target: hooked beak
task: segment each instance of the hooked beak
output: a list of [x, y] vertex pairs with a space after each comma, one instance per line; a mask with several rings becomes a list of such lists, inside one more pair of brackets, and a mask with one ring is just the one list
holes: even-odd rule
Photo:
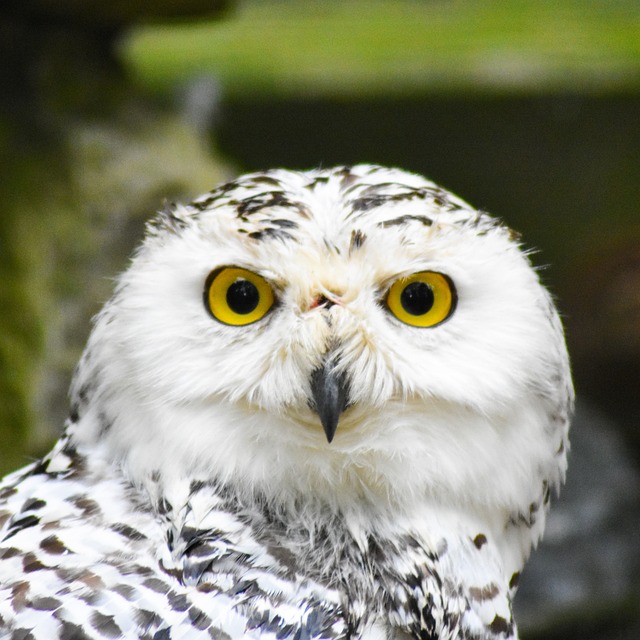
[[348, 404], [348, 387], [346, 379], [343, 373], [336, 370], [334, 361], [328, 358], [322, 366], [312, 372], [310, 382], [313, 402], [311, 407], [317, 412], [329, 443], [331, 443], [335, 434], [340, 416]]

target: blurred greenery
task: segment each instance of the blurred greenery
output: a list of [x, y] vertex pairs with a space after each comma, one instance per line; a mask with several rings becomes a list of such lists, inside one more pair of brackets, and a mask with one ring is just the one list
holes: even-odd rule
[[403, 95], [435, 91], [548, 92], [555, 89], [601, 93], [621, 88], [640, 87], [640, 3], [636, 0], [383, 0], [319, 0], [314, 2], [254, 1], [244, 1], [221, 23], [146, 26], [133, 31], [122, 43], [121, 52], [134, 74], [148, 87], [161, 91], [170, 89], [186, 77], [211, 73], [219, 79], [227, 95], [312, 96]]

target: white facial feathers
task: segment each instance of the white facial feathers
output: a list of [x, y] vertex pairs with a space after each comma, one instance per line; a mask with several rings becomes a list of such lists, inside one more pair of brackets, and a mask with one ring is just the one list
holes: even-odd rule
[[[210, 477], [278, 497], [316, 492], [320, 499], [352, 502], [373, 495], [407, 505], [417, 497], [508, 511], [527, 509], [542, 490], [558, 482], [564, 471], [564, 449], [572, 395], [568, 363], [560, 324], [546, 291], [508, 229], [421, 177], [395, 170], [364, 166], [301, 173], [281, 171], [250, 175], [218, 188], [187, 206], [167, 211], [157, 219], [110, 302], [98, 319], [72, 390], [79, 418], [73, 434], [79, 442], [101, 442], [106, 455], [119, 457], [131, 475], [143, 482], [146, 474]], [[215, 319], [207, 308], [206, 282], [211, 272], [233, 266], [258, 275], [273, 291], [274, 303], [260, 320], [239, 326]], [[386, 299], [393, 282], [423, 272], [442, 274], [452, 283], [454, 302], [450, 315], [433, 327], [414, 327], [393, 316]], [[328, 360], [341, 372], [348, 392], [331, 445], [321, 427], [311, 383], [312, 374]]]

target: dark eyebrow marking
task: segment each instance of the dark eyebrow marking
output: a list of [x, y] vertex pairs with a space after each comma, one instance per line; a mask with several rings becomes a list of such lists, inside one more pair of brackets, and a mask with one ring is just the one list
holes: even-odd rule
[[246, 217], [261, 211], [262, 209], [274, 207], [281, 207], [290, 209], [296, 212], [301, 216], [308, 219], [310, 215], [308, 210], [303, 203], [288, 198], [284, 191], [267, 191], [247, 198], [241, 201], [228, 203], [236, 206], [237, 216], [242, 219], [246, 219]]
[[358, 229], [354, 229], [351, 234], [349, 249], [350, 254], [355, 250], [359, 249], [362, 246], [366, 239], [366, 235], [362, 231]]
[[[351, 210], [347, 217], [359, 214], [364, 211], [376, 208], [388, 203], [416, 200], [428, 200], [449, 212], [461, 210], [463, 206], [453, 201], [445, 190], [439, 187], [431, 186], [416, 188], [402, 184], [388, 183], [382, 183], [374, 185], [370, 185], [360, 191], [359, 196], [348, 202]], [[379, 190], [385, 190], [392, 188], [400, 190], [393, 193], [380, 193]]]
[[419, 222], [425, 226], [430, 226], [433, 224], [433, 220], [426, 216], [414, 215], [410, 215], [406, 214], [393, 219], [383, 221], [378, 223], [378, 227], [379, 226], [386, 228], [393, 226], [403, 225], [413, 221]]
[[421, 191], [400, 183], [390, 182], [383, 182], [369, 185], [362, 189], [360, 193], [361, 197], [368, 197], [372, 195], [380, 195], [394, 197], [401, 194], [381, 194], [380, 192], [384, 189], [390, 187], [397, 190], [402, 189], [402, 193], [413, 193]]
[[282, 219], [278, 218], [279, 219], [273, 219], [268, 222], [282, 228], [288, 228], [295, 229], [300, 225], [294, 221], [286, 219]]
[[296, 238], [280, 227], [265, 227], [265, 228], [252, 232], [248, 233], [248, 237], [257, 240], [262, 240], [270, 238], [282, 240], [293, 240]]
[[270, 175], [259, 175], [252, 178], [251, 182], [255, 184], [268, 184], [279, 187], [282, 185], [281, 181], [274, 177]]
[[[264, 226], [246, 234], [252, 239], [259, 240], [270, 238], [282, 240], [294, 240], [294, 237], [287, 229], [293, 230], [298, 228], [299, 225], [295, 221], [283, 218], [273, 218], [275, 219], [264, 220]], [[241, 233], [248, 233], [243, 229], [237, 229]]]
[[424, 190], [413, 190], [391, 194], [377, 194], [361, 196], [351, 201], [351, 208], [354, 213], [378, 207], [390, 202], [398, 202], [417, 199], [425, 199], [427, 195]]
[[246, 215], [250, 215], [259, 211], [264, 208], [278, 206], [287, 206], [292, 203], [286, 197], [284, 191], [268, 191], [247, 198], [236, 203], [238, 217], [242, 217]]

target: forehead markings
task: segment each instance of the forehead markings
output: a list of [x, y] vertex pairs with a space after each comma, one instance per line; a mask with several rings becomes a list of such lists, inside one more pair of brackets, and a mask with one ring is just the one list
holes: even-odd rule
[[[240, 227], [238, 231], [255, 240], [271, 239], [288, 240], [297, 240], [290, 231], [298, 228], [299, 223], [288, 218], [268, 218], [272, 208], [288, 209], [295, 215], [307, 220], [312, 219], [313, 215], [308, 206], [299, 200], [291, 197], [287, 190], [287, 185], [273, 175], [265, 174], [252, 177], [247, 181], [223, 184], [225, 194], [233, 195], [233, 190], [249, 189], [258, 185], [268, 185], [277, 188], [250, 195], [242, 199], [234, 199], [230, 197], [224, 204], [235, 207], [238, 219], [257, 227], [251, 231]], [[302, 187], [313, 193], [318, 188], [326, 185], [338, 176], [342, 176], [340, 186], [342, 191], [361, 177], [351, 173], [351, 167], [344, 167], [339, 170], [328, 174], [316, 176]], [[327, 249], [339, 252], [338, 247], [326, 240]], [[260, 220], [250, 219], [257, 213], [261, 213], [264, 217]], [[208, 197], [204, 202], [212, 202], [212, 197]]]
[[433, 220], [427, 216], [417, 215], [410, 215], [406, 214], [392, 219], [380, 221], [377, 225], [383, 228], [388, 228], [394, 226], [405, 225], [411, 222], [418, 222], [425, 226], [429, 227], [433, 224]]
[[[299, 240], [294, 232], [303, 220], [313, 219], [313, 213], [301, 197], [289, 190], [290, 182], [296, 182], [285, 173], [282, 177], [276, 172], [267, 172], [225, 183], [189, 206], [195, 215], [205, 210], [220, 207], [233, 207], [238, 220], [246, 224], [239, 227], [237, 231], [254, 240], [277, 239], [281, 241]], [[354, 173], [351, 167], [345, 166], [332, 171], [310, 176], [307, 182], [297, 187], [312, 193], [337, 180], [342, 203], [335, 203], [345, 209], [344, 222], [352, 221], [387, 204], [423, 200], [447, 212], [459, 211], [466, 208], [452, 200], [449, 193], [436, 185], [416, 187], [393, 181], [366, 184], [379, 168], [373, 167], [364, 174]], [[415, 223], [430, 227], [435, 221], [427, 215], [405, 214], [375, 223], [378, 228], [399, 227]], [[360, 229], [352, 231], [349, 247], [349, 253], [359, 249], [364, 242], [365, 236]], [[165, 209], [163, 226], [175, 228], [180, 225], [180, 220], [174, 217], [171, 209]], [[331, 242], [334, 251], [338, 248]]]
[[305, 218], [309, 217], [308, 209], [300, 202], [291, 200], [283, 190], [272, 190], [259, 193], [248, 197], [241, 201], [233, 200], [228, 203], [236, 208], [238, 217], [244, 220], [249, 216], [256, 214], [265, 209], [277, 208], [289, 208]]
[[[446, 191], [438, 187], [424, 187], [416, 188], [396, 183], [382, 183], [375, 185], [370, 185], [359, 192], [357, 196], [347, 202], [350, 211], [347, 217], [357, 217], [373, 209], [377, 209], [385, 204], [416, 200], [425, 200], [449, 212], [461, 210], [462, 206], [452, 201]], [[393, 193], [387, 192], [389, 188], [396, 189]]]
[[249, 238], [256, 240], [272, 239], [285, 240], [296, 240], [295, 236], [286, 229], [296, 229], [299, 225], [291, 220], [283, 219], [274, 219], [265, 222], [265, 226], [250, 232], [243, 228], [237, 229], [241, 233], [246, 233]]
[[299, 222], [285, 216], [287, 211], [293, 215], [303, 219], [311, 219], [311, 213], [304, 203], [291, 199], [283, 190], [262, 192], [239, 201], [229, 201], [228, 205], [235, 206], [237, 219], [252, 227], [251, 231], [242, 227], [237, 230], [255, 240], [273, 239], [284, 240], [296, 240], [292, 232], [299, 227]]

